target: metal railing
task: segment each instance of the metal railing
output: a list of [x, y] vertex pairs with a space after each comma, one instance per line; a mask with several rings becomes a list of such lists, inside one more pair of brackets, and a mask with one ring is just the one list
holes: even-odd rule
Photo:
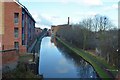
[[39, 53], [40, 44], [43, 37], [46, 35], [47, 31], [43, 31], [36, 39], [31, 46], [31, 47], [28, 48], [28, 52], [33, 53]]

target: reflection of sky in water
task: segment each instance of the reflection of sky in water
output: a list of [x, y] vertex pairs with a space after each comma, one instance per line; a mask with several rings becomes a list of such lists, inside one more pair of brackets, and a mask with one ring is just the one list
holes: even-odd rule
[[43, 39], [41, 45], [40, 57], [40, 61], [39, 72], [41, 75], [42, 73], [45, 78], [85, 78], [96, 77], [96, 75], [92, 67], [84, 61], [82, 60], [78, 61], [78, 62], [74, 60], [74, 59], [70, 57], [66, 51], [66, 53], [62, 51], [58, 50], [56, 46], [53, 45], [55, 44], [50, 42], [50, 37], [46, 37], [44, 38]]

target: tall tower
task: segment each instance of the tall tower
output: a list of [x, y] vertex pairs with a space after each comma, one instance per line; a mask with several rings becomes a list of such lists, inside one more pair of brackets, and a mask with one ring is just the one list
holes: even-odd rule
[[68, 26], [70, 22], [69, 23], [70, 17], [68, 17]]

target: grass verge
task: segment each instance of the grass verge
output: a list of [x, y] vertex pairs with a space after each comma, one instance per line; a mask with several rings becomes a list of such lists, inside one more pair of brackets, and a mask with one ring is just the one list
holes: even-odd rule
[[96, 72], [97, 72], [101, 79], [102, 78], [111, 78], [111, 75], [115, 76], [114, 77], [115, 79], [115, 77], [118, 72], [119, 71], [107, 71], [104, 69], [108, 69], [111, 70], [109, 69], [117, 70], [117, 68], [108, 64], [108, 63], [103, 60], [100, 59], [100, 57], [97, 57], [90, 54], [90, 53], [83, 50], [76, 48], [78, 47], [74, 47], [71, 45], [69, 45], [69, 43], [64, 41], [57, 37], [56, 37], [59, 42], [60, 42], [65, 46], [71, 50], [75, 53], [80, 56], [85, 60], [91, 64], [94, 68]]

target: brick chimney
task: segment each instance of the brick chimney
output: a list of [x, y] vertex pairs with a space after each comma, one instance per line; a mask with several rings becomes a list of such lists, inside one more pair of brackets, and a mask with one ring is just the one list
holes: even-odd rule
[[68, 26], [70, 22], [69, 23], [70, 17], [68, 17]]

